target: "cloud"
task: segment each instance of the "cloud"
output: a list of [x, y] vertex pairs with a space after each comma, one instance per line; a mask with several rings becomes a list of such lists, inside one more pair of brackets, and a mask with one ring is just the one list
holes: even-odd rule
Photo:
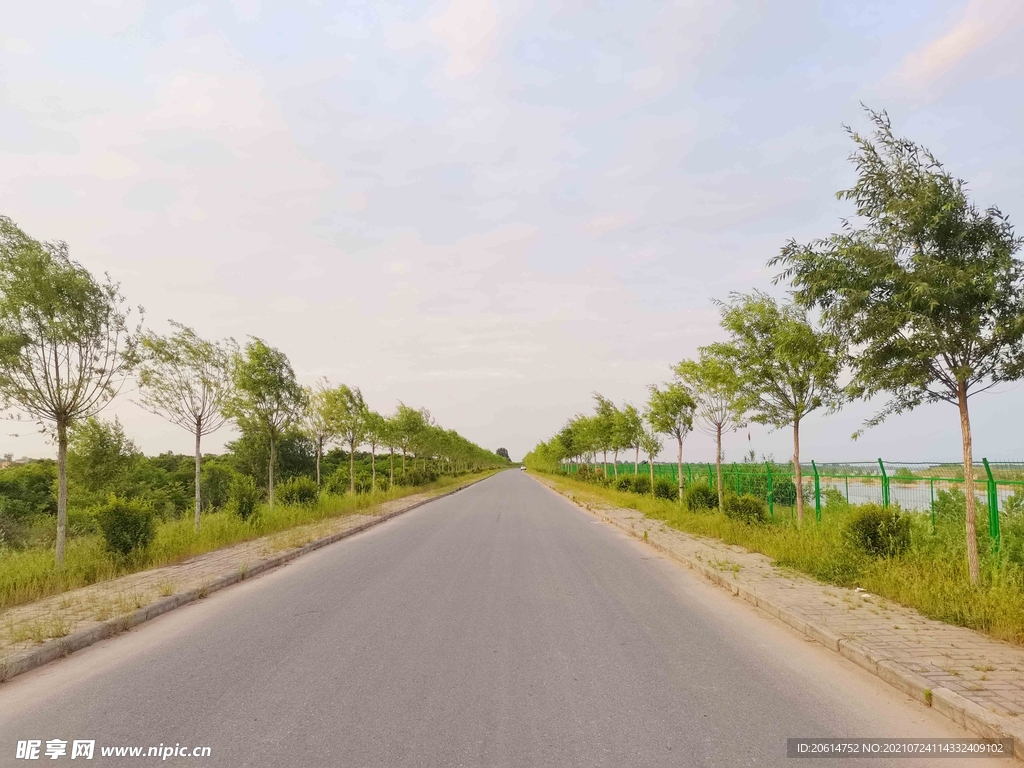
[[495, 53], [498, 22], [498, 14], [490, 0], [451, 0], [446, 9], [430, 21], [429, 29], [434, 39], [447, 49], [448, 57], [445, 70], [449, 77], [459, 79], [473, 76]]
[[970, 0], [964, 8], [958, 21], [946, 32], [906, 56], [896, 74], [896, 80], [905, 86], [913, 88], [926, 88], [936, 84], [990, 44], [1021, 25], [1022, 13], [1020, 0]]

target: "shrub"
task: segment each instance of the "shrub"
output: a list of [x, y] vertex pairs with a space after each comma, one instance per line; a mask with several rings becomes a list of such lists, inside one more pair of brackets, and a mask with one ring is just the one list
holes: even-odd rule
[[747, 494], [739, 496], [730, 494], [723, 499], [723, 510], [727, 517], [749, 524], [765, 522], [768, 517], [767, 503], [754, 495]]
[[127, 556], [133, 552], [145, 550], [153, 540], [155, 533], [154, 513], [150, 506], [140, 501], [120, 498], [112, 495], [109, 502], [98, 511], [97, 518], [108, 550], [116, 555]]
[[593, 477], [593, 472], [590, 466], [586, 464], [582, 464], [577, 467], [577, 471], [571, 476], [578, 480], [588, 482], [592, 481]]
[[656, 477], [654, 485], [654, 494], [656, 498], [671, 500], [677, 500], [679, 496], [677, 485], [667, 478], [663, 477]]
[[896, 507], [884, 508], [877, 504], [865, 504], [856, 507], [846, 523], [845, 534], [847, 538], [853, 545], [870, 555], [877, 557], [886, 557], [898, 555], [907, 550], [911, 542], [911, 521], [909, 516], [903, 513]]
[[631, 475], [624, 474], [614, 481], [615, 488], [619, 491], [626, 492], [634, 491], [634, 477]]
[[707, 510], [712, 510], [718, 508], [718, 499], [717, 492], [709, 486], [699, 482], [692, 484], [684, 490], [683, 500], [687, 508], [692, 512], [699, 512]]
[[825, 487], [822, 492], [825, 508], [831, 511], [842, 511], [848, 509], [850, 505], [845, 496], [839, 489], [832, 487]]
[[303, 476], [298, 476], [281, 483], [275, 490], [275, 497], [280, 500], [283, 504], [299, 506], [311, 506], [316, 504], [319, 494], [319, 489], [315, 481], [311, 478]]
[[262, 500], [262, 492], [257, 488], [253, 479], [245, 475], [238, 475], [232, 482], [230, 489], [230, 498], [229, 505], [232, 512], [244, 521], [250, 520], [255, 515]]
[[632, 485], [632, 491], [638, 494], [645, 495], [651, 493], [651, 482], [649, 476], [640, 474], [634, 477]]
[[[323, 480], [323, 491], [335, 495], [343, 495], [349, 492], [350, 487], [348, 467], [341, 467]], [[395, 481], [400, 482], [400, 479]]]
[[234, 470], [227, 466], [213, 463], [209, 463], [201, 469], [201, 490], [203, 509], [207, 511], [224, 508], [229, 504], [231, 485], [237, 474]]

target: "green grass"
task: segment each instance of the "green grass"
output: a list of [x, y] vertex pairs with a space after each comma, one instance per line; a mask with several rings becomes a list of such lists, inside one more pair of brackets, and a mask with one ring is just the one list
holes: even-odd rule
[[250, 524], [225, 511], [204, 515], [200, 532], [196, 533], [189, 517], [159, 523], [155, 539], [146, 551], [126, 560], [118, 560], [106, 550], [101, 536], [93, 535], [68, 539], [64, 568], [56, 569], [52, 547], [0, 552], [0, 610], [127, 574], [174, 563], [200, 554], [322, 520], [357, 513], [388, 501], [420, 493], [439, 493], [490, 475], [494, 470], [461, 477], [443, 477], [431, 485], [415, 487], [397, 487], [391, 491], [339, 496], [325, 495], [312, 507], [278, 505], [272, 510], [264, 505]]
[[1016, 644], [1024, 644], [1024, 567], [1019, 556], [1007, 555], [1022, 548], [1015, 538], [1023, 538], [1020, 527], [1003, 526], [1003, 556], [987, 552], [987, 533], [979, 537], [982, 559], [982, 585], [971, 586], [967, 571], [964, 535], [960, 524], [940, 524], [935, 534], [931, 531], [928, 515], [913, 515], [911, 549], [898, 557], [872, 558], [852, 546], [842, 534], [850, 512], [849, 508], [824, 509], [820, 525], [815, 523], [812, 508], [803, 526], [798, 528], [786, 509], [782, 514], [777, 507], [775, 520], [765, 525], [748, 525], [728, 518], [719, 513], [691, 513], [678, 503], [609, 489], [557, 476], [546, 476], [562, 490], [571, 491], [579, 502], [591, 505], [602, 503], [636, 510], [679, 530], [733, 544], [770, 556], [778, 566], [806, 574], [822, 582], [848, 587], [862, 587], [867, 591], [915, 609], [933, 619], [978, 630]]

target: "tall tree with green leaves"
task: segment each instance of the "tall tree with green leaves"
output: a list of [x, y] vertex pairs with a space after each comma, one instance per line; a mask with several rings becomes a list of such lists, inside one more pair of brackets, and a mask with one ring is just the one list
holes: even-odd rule
[[32, 417], [57, 442], [58, 460], [57, 528], [55, 558], [58, 567], [63, 565], [66, 541], [67, 517], [67, 466], [68, 430], [75, 424], [100, 412], [119, 392], [136, 360], [141, 327], [130, 325], [130, 311], [117, 283], [108, 278], [98, 282], [83, 266], [69, 257], [67, 243], [38, 241], [25, 234], [8, 218], [0, 215], [0, 402]]
[[658, 437], [658, 433], [652, 428], [642, 428], [639, 444], [648, 459], [652, 493], [654, 493], [655, 475], [655, 460], [657, 456], [663, 448], [662, 443]]
[[635, 450], [634, 463], [634, 476], [638, 473], [639, 457], [642, 446], [642, 440], [644, 433], [644, 424], [642, 416], [634, 405], [628, 403], [618, 411], [617, 430], [618, 434], [617, 442], [626, 448], [631, 448]]
[[368, 410], [361, 391], [358, 387], [350, 387], [342, 385], [338, 388], [339, 400], [339, 408], [337, 414], [337, 430], [342, 440], [349, 448], [349, 466], [350, 492], [355, 493], [354, 468], [354, 459], [356, 448], [363, 444], [367, 433], [367, 416]]
[[365, 414], [365, 441], [371, 450], [371, 473], [372, 487], [376, 489], [376, 480], [375, 457], [377, 448], [387, 443], [388, 422], [381, 414], [368, 409]]
[[261, 435], [268, 440], [270, 449], [268, 476], [268, 499], [270, 507], [274, 507], [274, 477], [277, 441], [285, 431], [297, 424], [305, 406], [305, 393], [297, 381], [290, 362], [284, 353], [266, 344], [262, 339], [253, 337], [244, 350], [234, 355], [232, 369], [233, 390], [225, 405], [225, 413], [236, 421], [243, 431]]
[[843, 396], [838, 381], [845, 356], [845, 346], [839, 335], [813, 327], [808, 319], [806, 310], [794, 304], [781, 304], [765, 293], [757, 291], [750, 294], [732, 294], [728, 302], [720, 302], [722, 326], [731, 336], [730, 343], [709, 345], [713, 352], [731, 363], [740, 381], [739, 405], [752, 421], [778, 429], [791, 426], [793, 431], [793, 461], [796, 490], [796, 508], [798, 524], [803, 522], [804, 514], [800, 457], [800, 426], [803, 419], [818, 409], [837, 410]]
[[682, 467], [683, 442], [692, 430], [694, 416], [697, 405], [690, 391], [678, 382], [672, 382], [661, 389], [654, 384], [649, 387], [649, 398], [645, 414], [648, 422], [656, 432], [674, 437], [678, 443], [677, 466], [678, 490], [680, 500], [683, 492]]
[[201, 438], [220, 429], [227, 419], [223, 409], [231, 393], [231, 362], [238, 349], [233, 340], [217, 343], [201, 339], [191, 328], [170, 320], [175, 331], [167, 337], [148, 332], [141, 339], [142, 361], [138, 371], [139, 403], [143, 408], [189, 431], [194, 437], [195, 473], [195, 500], [194, 521], [195, 531], [200, 529], [201, 497]]
[[1015, 256], [1022, 244], [1006, 216], [993, 206], [982, 211], [968, 198], [966, 182], [950, 173], [925, 147], [894, 134], [887, 113], [868, 112], [875, 129], [869, 137], [847, 129], [856, 146], [851, 158], [857, 170], [857, 183], [837, 196], [854, 204], [856, 218], [844, 222], [840, 232], [805, 245], [791, 241], [770, 264], [784, 267], [778, 279], [790, 280], [798, 302], [822, 309], [823, 324], [847, 339], [853, 349], [852, 380], [847, 392], [855, 398], [889, 394], [889, 402], [864, 425], [869, 427], [925, 403], [947, 402], [957, 407], [961, 432], [966, 496], [966, 532], [968, 571], [972, 584], [980, 580], [976, 535], [976, 510], [969, 398], [996, 385], [1024, 377], [1024, 264]]
[[700, 347], [698, 351], [698, 359], [681, 361], [675, 368], [676, 374], [695, 400], [695, 425], [704, 433], [714, 437], [716, 441], [716, 475], [719, 509], [723, 508], [724, 496], [721, 466], [722, 456], [722, 434], [734, 430], [743, 425], [743, 412], [741, 382], [731, 362], [719, 354], [712, 347]]
[[[602, 451], [603, 457], [604, 474], [607, 475], [607, 454], [609, 450], [614, 450], [617, 464], [617, 451], [616, 444], [617, 432], [618, 410], [613, 402], [596, 391], [593, 395], [595, 403], [595, 412], [590, 423], [591, 430], [596, 449]], [[614, 473], [617, 478], [617, 465]]]
[[393, 417], [393, 423], [397, 445], [402, 450], [402, 474], [406, 473], [406, 460], [408, 452], [413, 451], [420, 433], [426, 426], [426, 422], [421, 412], [400, 402]]
[[321, 463], [325, 446], [339, 436], [338, 427], [339, 412], [342, 406], [341, 394], [336, 388], [332, 388], [327, 378], [322, 378], [312, 387], [304, 387], [304, 407], [302, 417], [302, 429], [314, 443], [316, 454], [316, 478], [318, 487], [321, 487]]

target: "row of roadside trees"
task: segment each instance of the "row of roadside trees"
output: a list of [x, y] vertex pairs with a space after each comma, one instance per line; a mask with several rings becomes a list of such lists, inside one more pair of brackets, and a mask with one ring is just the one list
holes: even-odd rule
[[[967, 486], [965, 523], [967, 564], [971, 583], [979, 582], [972, 438], [969, 398], [1000, 383], [1024, 378], [1024, 264], [1016, 257], [1022, 243], [1005, 215], [994, 206], [981, 210], [968, 198], [966, 182], [952, 175], [926, 148], [894, 134], [887, 114], [867, 111], [875, 129], [869, 137], [847, 129], [856, 147], [850, 158], [858, 174], [855, 185], [837, 196], [853, 204], [854, 212], [837, 233], [808, 243], [788, 242], [768, 264], [780, 270], [773, 282], [788, 284], [790, 299], [781, 301], [760, 290], [716, 301], [727, 340], [700, 347], [696, 357], [674, 366], [674, 381], [662, 387], [651, 386], [642, 433], [625, 414], [638, 412], [632, 405], [619, 409], [598, 394], [593, 415], [578, 415], [528, 456], [527, 463], [542, 469], [564, 461], [592, 461], [598, 453], [616, 452], [645, 440], [653, 450], [657, 433], [675, 438], [681, 466], [683, 441], [695, 425], [716, 437], [719, 501], [722, 497], [721, 467], [722, 435], [749, 421], [792, 430], [795, 482], [800, 487], [800, 426], [815, 411], [834, 412], [848, 402], [886, 396], [887, 403], [863, 425], [867, 428], [926, 403], [947, 402], [956, 406], [962, 442], [964, 475]], [[797, 521], [803, 522], [803, 494], [796, 493]]]
[[66, 539], [68, 499], [67, 464], [69, 433], [107, 407], [128, 386], [137, 386], [136, 403], [193, 434], [195, 449], [195, 528], [200, 528], [202, 439], [232, 421], [241, 431], [269, 444], [267, 499], [274, 506], [275, 450], [280, 439], [298, 428], [316, 445], [317, 484], [320, 485], [320, 460], [326, 447], [339, 443], [348, 448], [350, 492], [355, 492], [354, 458], [357, 448], [370, 448], [373, 488], [376, 484], [376, 456], [380, 450], [389, 453], [389, 480], [393, 485], [395, 453], [401, 453], [403, 472], [408, 457], [453, 471], [506, 464], [505, 460], [434, 422], [428, 411], [399, 404], [394, 414], [384, 415], [369, 409], [359, 388], [320, 381], [310, 388], [300, 385], [287, 355], [256, 337], [240, 347], [234, 340], [212, 341], [203, 339], [187, 326], [174, 322], [172, 332], [164, 336], [142, 328], [142, 308], [134, 312], [111, 277], [99, 280], [70, 256], [65, 242], [41, 242], [27, 235], [9, 218], [0, 216], [0, 400], [14, 418], [29, 418], [53, 438], [57, 448], [56, 562], [63, 563]]

